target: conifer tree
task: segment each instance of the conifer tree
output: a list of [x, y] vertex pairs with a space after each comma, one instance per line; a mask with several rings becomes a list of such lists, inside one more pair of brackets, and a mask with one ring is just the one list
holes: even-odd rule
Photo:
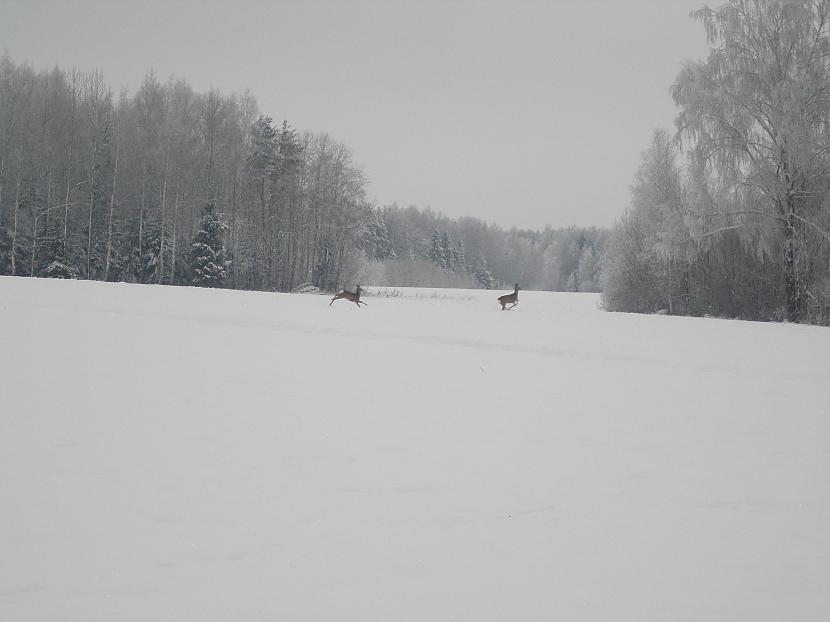
[[495, 280], [492, 274], [487, 267], [486, 260], [481, 255], [476, 263], [476, 266], [473, 272], [473, 277], [475, 282], [480, 288], [487, 289], [492, 289], [495, 285]]
[[466, 261], [463, 240], [457, 240], [455, 245], [451, 250], [451, 254], [452, 260], [451, 265], [453, 272], [466, 272], [468, 268]]
[[364, 233], [365, 248], [367, 255], [370, 259], [380, 261], [395, 258], [395, 252], [389, 239], [389, 234], [388, 229], [380, 211], [376, 211], [366, 225]]
[[49, 259], [48, 264], [42, 266], [37, 272], [37, 276], [49, 278], [74, 279], [79, 278], [79, 271], [65, 255], [63, 251], [64, 247], [58, 220], [53, 220], [46, 232], [42, 241], [42, 247], [43, 255]]
[[449, 237], [446, 231], [441, 233], [440, 240], [440, 245], [444, 260], [441, 266], [445, 271], [449, 271], [451, 269], [453, 261], [453, 255], [449, 240]]
[[205, 207], [200, 227], [194, 237], [191, 254], [192, 282], [195, 286], [208, 287], [222, 287], [228, 272], [229, 264], [227, 260], [223, 237], [224, 232], [227, 228], [220, 215], [216, 211], [214, 204], [208, 203]]
[[431, 240], [430, 258], [433, 263], [442, 268], [447, 268], [448, 260], [442, 240], [441, 234], [436, 228], [433, 232]]

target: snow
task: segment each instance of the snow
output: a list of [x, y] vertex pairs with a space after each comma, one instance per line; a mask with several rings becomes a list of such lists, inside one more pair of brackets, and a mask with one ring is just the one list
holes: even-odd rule
[[422, 290], [366, 288], [366, 308], [320, 295], [289, 295], [0, 277], [0, 619], [83, 621], [433, 621], [738, 621], [824, 620], [830, 608], [830, 401], [827, 383], [830, 329], [807, 326], [603, 313], [595, 295], [521, 292], [517, 308], [501, 312], [495, 297], [507, 291]]

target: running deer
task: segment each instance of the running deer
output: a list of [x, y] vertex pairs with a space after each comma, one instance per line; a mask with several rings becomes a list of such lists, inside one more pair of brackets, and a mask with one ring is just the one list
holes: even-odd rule
[[506, 308], [509, 310], [518, 305], [518, 293], [520, 289], [518, 285], [519, 284], [515, 284], [514, 292], [512, 294], [508, 294], [498, 297], [498, 301], [501, 305], [503, 310], [505, 310], [505, 305], [512, 303], [512, 307]]
[[368, 306], [367, 303], [360, 300], [361, 288], [359, 284], [356, 289], [355, 293], [344, 290], [338, 293], [331, 299], [330, 306], [332, 305], [335, 300], [341, 299], [345, 299], [356, 304], [359, 309], [361, 304]]

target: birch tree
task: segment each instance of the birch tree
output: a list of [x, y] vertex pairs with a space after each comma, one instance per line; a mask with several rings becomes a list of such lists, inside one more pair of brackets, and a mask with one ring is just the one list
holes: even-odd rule
[[699, 192], [696, 203], [703, 236], [733, 230], [779, 261], [783, 282], [786, 319], [797, 322], [803, 317], [810, 291], [816, 244], [826, 244], [830, 237], [821, 223], [827, 212], [826, 196], [830, 174], [828, 119], [830, 115], [830, 39], [830, 0], [731, 0], [717, 10], [705, 7], [691, 14], [704, 25], [711, 50], [705, 62], [689, 62], [679, 74], [671, 93], [680, 110], [676, 120], [680, 135], [691, 144], [693, 185]]

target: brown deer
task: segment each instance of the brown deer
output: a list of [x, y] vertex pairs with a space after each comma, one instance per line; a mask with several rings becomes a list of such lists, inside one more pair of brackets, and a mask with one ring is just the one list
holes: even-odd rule
[[498, 301], [501, 305], [503, 310], [505, 310], [505, 305], [512, 303], [512, 307], [506, 308], [509, 310], [518, 305], [518, 293], [520, 289], [518, 285], [519, 284], [515, 284], [514, 293], [508, 294], [498, 297]]
[[360, 284], [356, 289], [355, 293], [344, 290], [338, 293], [331, 299], [330, 306], [332, 305], [335, 300], [341, 299], [345, 299], [356, 304], [359, 309], [361, 304], [368, 306], [365, 302], [360, 300], [361, 290]]

